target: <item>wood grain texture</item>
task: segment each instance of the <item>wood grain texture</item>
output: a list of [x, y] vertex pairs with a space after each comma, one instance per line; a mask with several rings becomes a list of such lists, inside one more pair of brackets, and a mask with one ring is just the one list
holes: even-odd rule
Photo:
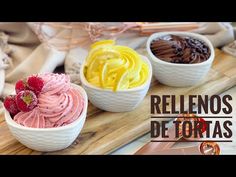
[[[37, 152], [27, 148], [14, 139], [14, 138], [9, 131], [2, 115], [0, 115], [0, 154], [107, 154], [150, 131], [150, 95], [174, 94], [178, 99], [178, 95], [189, 95], [193, 94], [208, 95], [219, 94], [227, 90], [236, 84], [236, 58], [226, 54], [216, 48], [216, 54], [213, 66], [207, 77], [200, 83], [197, 86], [185, 88], [175, 88], [162, 85], [153, 79], [150, 90], [140, 106], [132, 112], [120, 113], [112, 113], [103, 111], [96, 108], [93, 105], [89, 104], [87, 120], [81, 133], [74, 143], [68, 148], [61, 151], [47, 153]], [[186, 100], [185, 105], [189, 104]]]

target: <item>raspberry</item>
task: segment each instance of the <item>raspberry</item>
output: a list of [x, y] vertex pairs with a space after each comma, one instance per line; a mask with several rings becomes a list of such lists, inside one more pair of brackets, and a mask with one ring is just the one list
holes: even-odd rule
[[30, 76], [29, 78], [28, 76], [27, 83], [30, 90], [31, 90], [37, 95], [40, 93], [44, 85], [44, 82], [42, 78], [37, 76]]
[[9, 95], [11, 96], [7, 96], [4, 101], [4, 106], [11, 115], [14, 116], [19, 112], [18, 108], [16, 103], [15, 96]]
[[26, 91], [22, 91], [17, 94], [16, 98], [16, 102], [17, 106], [20, 111], [27, 112], [33, 110], [37, 105], [38, 101], [36, 96], [34, 92], [29, 90], [24, 90]]
[[15, 90], [17, 95], [20, 91], [27, 90], [28, 89], [27, 84], [25, 80], [21, 80], [17, 81], [17, 82], [15, 86]]

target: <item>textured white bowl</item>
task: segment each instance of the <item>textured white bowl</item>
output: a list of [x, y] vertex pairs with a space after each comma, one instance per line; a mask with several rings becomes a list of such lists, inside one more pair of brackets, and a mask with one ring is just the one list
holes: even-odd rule
[[137, 107], [139, 105], [146, 95], [150, 85], [152, 74], [152, 69], [151, 64], [147, 58], [148, 57], [142, 56], [140, 57], [144, 60], [143, 61], [147, 63], [149, 68], [149, 75], [147, 81], [142, 85], [138, 87], [130, 89], [113, 92], [112, 90], [99, 88], [95, 86], [94, 86], [87, 81], [84, 75], [84, 71], [85, 61], [82, 65], [80, 72], [81, 82], [88, 95], [88, 97], [91, 103], [95, 106], [103, 110], [111, 112], [124, 112], [131, 111]]
[[[215, 54], [213, 46], [209, 40], [204, 36], [198, 34], [187, 32], [159, 32], [161, 33], [156, 33], [150, 36], [147, 41], [146, 46], [147, 51], [153, 68], [153, 72], [156, 79], [163, 84], [171, 86], [180, 87], [192, 86], [196, 84], [200, 81], [206, 76], [210, 69], [215, 56]], [[211, 52], [209, 59], [201, 63], [193, 64], [178, 64], [166, 62], [156, 57], [152, 52], [150, 48], [150, 45], [153, 40], [162, 36], [168, 35], [171, 34], [182, 36], [186, 36], [193, 37], [193, 38], [198, 39], [206, 43], [208, 46]]]
[[5, 119], [8, 126], [11, 132], [16, 139], [24, 145], [34, 150], [39, 151], [47, 152], [51, 151], [55, 151], [67, 148], [69, 146], [70, 146], [77, 137], [82, 129], [83, 126], [85, 122], [87, 111], [88, 102], [87, 95], [83, 88], [74, 84], [72, 84], [74, 88], [78, 89], [82, 95], [84, 99], [85, 103], [84, 108], [79, 118], [75, 121], [70, 124], [61, 127], [51, 128], [33, 128], [25, 127], [17, 123], [13, 120], [9, 114], [9, 112], [5, 110]]

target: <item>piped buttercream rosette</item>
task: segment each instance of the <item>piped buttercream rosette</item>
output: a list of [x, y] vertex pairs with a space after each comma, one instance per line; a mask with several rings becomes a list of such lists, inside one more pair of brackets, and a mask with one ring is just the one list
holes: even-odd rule
[[38, 75], [43, 79], [44, 83], [43, 88], [41, 92], [38, 96], [38, 102], [37, 106], [32, 110], [28, 112], [20, 112], [14, 116], [14, 120], [18, 123], [22, 125], [27, 127], [40, 128], [47, 128], [58, 127], [66, 125], [71, 123], [78, 119], [83, 110], [84, 106], [84, 99], [81, 93], [76, 89], [71, 86], [70, 79], [68, 75], [62, 74], [58, 74], [49, 73], [45, 74]]

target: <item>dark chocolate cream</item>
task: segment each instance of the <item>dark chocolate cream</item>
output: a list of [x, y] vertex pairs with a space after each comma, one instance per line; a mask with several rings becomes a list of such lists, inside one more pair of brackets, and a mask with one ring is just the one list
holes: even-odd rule
[[210, 56], [211, 52], [209, 48], [204, 42], [194, 38], [186, 36], [186, 37], [179, 36], [175, 35], [167, 35], [160, 38], [158, 38], [152, 41], [150, 47], [153, 54], [160, 59], [164, 61], [173, 63], [182, 64], [189, 64], [200, 63], [207, 60]]

